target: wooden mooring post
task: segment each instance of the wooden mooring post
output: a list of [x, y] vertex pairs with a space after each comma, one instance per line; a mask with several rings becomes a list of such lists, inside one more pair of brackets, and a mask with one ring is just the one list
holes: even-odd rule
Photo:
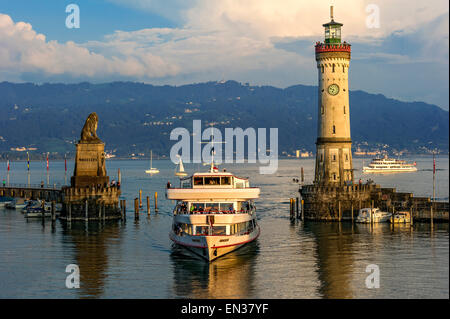
[[159, 193], [155, 192], [154, 197], [155, 213], [158, 212], [158, 204], [157, 200], [158, 198], [158, 194]]
[[294, 198], [290, 198], [290, 220], [293, 221], [294, 219], [294, 200], [295, 202]]
[[299, 219], [299, 197], [296, 197], [295, 201], [296, 209], [296, 219]]
[[354, 221], [354, 213], [353, 200], [351, 203], [351, 218], [353, 224]]
[[51, 204], [51, 217], [52, 223], [54, 223], [56, 219], [55, 203], [55, 201], [52, 201]]
[[134, 206], [135, 220], [139, 220], [139, 204], [138, 200], [140, 199], [136, 198], [134, 200]]
[[301, 219], [303, 222], [305, 218], [304, 207], [304, 201], [302, 198], [301, 203]]
[[85, 221], [87, 222], [89, 218], [88, 213], [88, 200], [85, 200]]
[[149, 196], [146, 197], [147, 203], [147, 213], [149, 217], [150, 215], [150, 203]]
[[126, 200], [121, 200], [122, 204], [122, 219], [125, 223], [126, 221]]
[[139, 208], [142, 208], [143, 207], [142, 200], [142, 189], [139, 189]]
[[42, 200], [42, 222], [44, 225], [45, 215], [45, 200]]

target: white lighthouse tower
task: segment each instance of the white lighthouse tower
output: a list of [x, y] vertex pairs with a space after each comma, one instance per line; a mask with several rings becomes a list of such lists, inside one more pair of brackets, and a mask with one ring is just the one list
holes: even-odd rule
[[319, 88], [318, 111], [318, 131], [316, 147], [315, 185], [344, 185], [353, 181], [352, 158], [351, 148], [348, 76], [351, 51], [351, 45], [345, 42], [341, 43], [341, 28], [343, 24], [333, 21], [333, 6], [330, 9], [331, 21], [323, 25], [325, 29], [325, 42], [317, 42], [315, 46], [315, 54], [317, 63]]

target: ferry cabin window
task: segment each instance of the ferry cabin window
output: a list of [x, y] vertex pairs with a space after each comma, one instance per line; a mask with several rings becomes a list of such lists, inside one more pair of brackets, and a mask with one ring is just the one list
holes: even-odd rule
[[221, 177], [220, 180], [220, 184], [223, 185], [231, 185], [231, 177]]
[[196, 212], [203, 212], [205, 208], [205, 204], [203, 203], [191, 203], [191, 207], [194, 207], [191, 210], [191, 211]]
[[205, 185], [220, 185], [220, 177], [205, 177]]
[[211, 230], [212, 235], [226, 235], [226, 226], [213, 226], [212, 225]]
[[194, 177], [194, 185], [204, 185], [203, 177]]
[[234, 212], [234, 210], [233, 203], [220, 203], [220, 210], [221, 212], [230, 213]]
[[208, 232], [209, 226], [196, 226], [196, 235], [208, 235]]
[[219, 212], [219, 203], [206, 203], [205, 208], [205, 212], [210, 213]]

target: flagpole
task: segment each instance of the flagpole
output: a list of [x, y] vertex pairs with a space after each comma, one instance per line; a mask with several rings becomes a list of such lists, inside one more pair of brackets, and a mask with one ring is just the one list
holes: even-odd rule
[[47, 186], [49, 186], [49, 161], [48, 157], [49, 153], [47, 153], [47, 161], [46, 159], [47, 165]]
[[433, 203], [434, 203], [436, 199], [435, 196], [435, 179], [436, 181], [435, 176], [436, 167], [435, 160], [435, 153], [433, 150]]
[[66, 186], [67, 184], [67, 167], [66, 154], [64, 154], [64, 163], [65, 167], [64, 182]]
[[10, 162], [8, 158], [7, 163], [7, 185], [10, 186]]
[[27, 179], [28, 183], [28, 187], [30, 187], [30, 169], [29, 158], [29, 154], [27, 151], [27, 169], [28, 181]]

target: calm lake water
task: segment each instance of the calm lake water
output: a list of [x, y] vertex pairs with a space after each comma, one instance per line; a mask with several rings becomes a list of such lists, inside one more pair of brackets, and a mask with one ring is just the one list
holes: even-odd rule
[[[122, 198], [127, 200], [127, 222], [88, 223], [72, 223], [71, 228], [57, 220], [54, 230], [48, 220], [43, 226], [41, 220], [27, 221], [19, 211], [0, 210], [0, 298], [449, 298], [449, 224], [435, 224], [432, 230], [430, 224], [416, 223], [413, 228], [406, 226], [392, 228], [389, 224], [371, 226], [348, 223], [332, 223], [298, 222], [291, 224], [289, 220], [289, 198], [297, 196], [298, 185], [292, 182], [292, 178], [300, 176], [300, 168], [304, 167], [306, 182], [313, 180], [314, 159], [280, 159], [278, 172], [273, 175], [259, 175], [258, 164], [238, 164], [221, 166], [238, 175], [250, 177], [251, 185], [261, 187], [261, 198], [256, 202], [258, 218], [262, 233], [257, 241], [210, 264], [185, 254], [182, 249], [172, 247], [168, 234], [171, 224], [171, 213], [174, 203], [164, 199], [164, 189], [168, 179], [175, 185], [174, 166], [170, 161], [154, 160], [152, 165], [160, 169], [160, 174], [150, 177], [143, 173], [149, 166], [149, 161], [131, 160], [107, 160], [107, 171], [110, 178], [117, 178], [117, 168], [122, 172]], [[432, 157], [427, 157], [404, 158], [418, 163], [419, 172], [393, 175], [362, 175], [363, 182], [370, 178], [385, 187], [396, 187], [398, 191], [412, 191], [417, 196], [430, 196], [432, 192]], [[154, 192], [158, 192], [159, 213], [142, 213], [138, 222], [134, 221], [133, 201], [141, 188], [145, 197], [151, 195], [152, 206]], [[436, 197], [449, 201], [448, 170], [449, 157], [437, 157], [437, 186]], [[67, 264], [77, 264], [80, 268], [80, 289], [67, 289], [65, 285]], [[365, 283], [367, 275], [366, 267], [371, 264], [378, 264], [380, 272], [380, 289], [367, 289]], [[27, 183], [26, 162], [12, 162], [10, 177], [11, 183]], [[64, 162], [50, 162], [49, 184], [64, 184]], [[31, 162], [31, 184], [47, 180], [45, 162]], [[363, 159], [354, 159], [356, 181], [360, 178]], [[185, 164], [188, 173], [208, 169], [197, 164]], [[69, 176], [73, 169], [72, 161], [68, 166]], [[3, 167], [0, 177], [6, 179]]]

